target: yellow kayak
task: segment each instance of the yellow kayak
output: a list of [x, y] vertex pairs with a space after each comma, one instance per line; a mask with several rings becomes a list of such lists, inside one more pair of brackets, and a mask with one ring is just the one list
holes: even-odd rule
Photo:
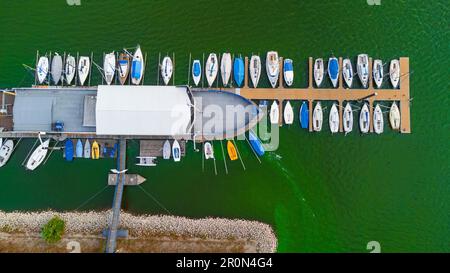
[[100, 153], [100, 151], [98, 143], [95, 140], [92, 145], [91, 152], [92, 159], [99, 159]]
[[236, 148], [232, 142], [228, 140], [227, 145], [228, 154], [231, 160], [233, 161], [238, 159], [238, 157], [237, 153]]

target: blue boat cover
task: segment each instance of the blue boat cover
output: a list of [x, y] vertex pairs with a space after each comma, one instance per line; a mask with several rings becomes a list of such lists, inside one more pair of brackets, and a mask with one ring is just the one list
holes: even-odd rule
[[83, 145], [81, 140], [79, 139], [78, 139], [76, 147], [76, 157], [80, 158], [83, 157]]
[[110, 153], [109, 157], [110, 155], [110, 158], [114, 158], [117, 150], [118, 149], [118, 145], [119, 144], [115, 143], [113, 148], [111, 149]]
[[132, 64], [132, 78], [139, 79], [140, 79], [141, 75], [141, 71], [142, 63], [141, 61], [133, 61]]
[[256, 153], [259, 156], [263, 156], [265, 152], [265, 151], [264, 147], [263, 147], [261, 142], [257, 136], [251, 131], [249, 131], [249, 141], [253, 149]]
[[300, 110], [300, 122], [301, 128], [306, 129], [308, 128], [309, 124], [309, 115], [308, 104], [307, 106], [306, 102], [303, 102], [301, 107]]
[[193, 73], [195, 77], [196, 75], [196, 77], [200, 75], [201, 71], [200, 63], [197, 62], [193, 64]]
[[119, 64], [124, 65], [125, 65], [129, 62], [126, 60], [119, 60]]
[[285, 62], [284, 65], [284, 71], [293, 71], [293, 67], [292, 62]]
[[74, 150], [73, 143], [71, 139], [69, 137], [65, 142], [65, 157], [66, 161], [71, 161], [73, 160]]
[[337, 79], [339, 70], [339, 65], [337, 59], [333, 58], [335, 59], [331, 59], [329, 65], [330, 77], [333, 79]]
[[235, 58], [234, 65], [234, 69], [233, 67], [234, 73], [234, 78], [237, 85], [239, 87], [241, 86], [244, 79], [244, 63], [242, 59], [243, 58], [237, 57], [239, 58]]

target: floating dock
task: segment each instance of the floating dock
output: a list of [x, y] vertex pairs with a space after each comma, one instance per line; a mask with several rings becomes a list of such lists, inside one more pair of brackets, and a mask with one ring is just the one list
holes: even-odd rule
[[[124, 185], [127, 186], [136, 186], [141, 184], [145, 182], [146, 180], [145, 178], [137, 174], [125, 174], [125, 180]], [[116, 186], [118, 181], [118, 175], [116, 174], [109, 174], [108, 177], [108, 185], [111, 186]]]

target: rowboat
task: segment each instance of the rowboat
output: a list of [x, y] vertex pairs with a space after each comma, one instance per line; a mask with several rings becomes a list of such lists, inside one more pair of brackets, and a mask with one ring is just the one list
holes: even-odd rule
[[62, 75], [63, 64], [62, 63], [62, 57], [57, 53], [55, 53], [55, 55], [52, 60], [51, 69], [51, 73], [52, 79], [55, 85], [58, 84], [61, 79]]
[[283, 65], [284, 79], [287, 86], [291, 86], [293, 83], [294, 78], [293, 63], [292, 59], [285, 59]]
[[95, 160], [99, 159], [100, 155], [100, 149], [99, 144], [95, 141], [94, 141], [91, 148], [91, 155], [92, 159], [96, 159]]
[[130, 66], [130, 58], [128, 54], [124, 53], [120, 53], [118, 61], [118, 65], [119, 79], [120, 82], [123, 86], [125, 84], [129, 74]]
[[40, 57], [36, 67], [36, 72], [39, 84], [43, 84], [46, 79], [48, 74], [49, 68], [49, 61], [47, 57], [45, 56], [41, 56], [43, 57]]
[[45, 158], [47, 154], [50, 141], [50, 139], [48, 139], [40, 144], [34, 151], [29, 158], [26, 165], [26, 169], [33, 171], [34, 170], [42, 163]]
[[309, 111], [308, 106], [304, 100], [300, 108], [300, 122], [301, 128], [306, 129], [309, 127]]
[[206, 160], [210, 159], [214, 159], [214, 151], [212, 146], [210, 142], [206, 142], [204, 145], [204, 152], [205, 158]]
[[294, 115], [293, 109], [292, 107], [289, 101], [288, 101], [285, 106], [284, 109], [284, 116], [285, 124], [291, 125], [292, 123], [293, 125]]
[[223, 86], [227, 86], [229, 82], [231, 76], [232, 64], [231, 54], [229, 53], [225, 53], [222, 55], [220, 69], [221, 73], [221, 77]]
[[344, 109], [343, 116], [343, 127], [344, 131], [346, 134], [351, 132], [353, 128], [353, 111], [351, 106], [350, 103], [347, 102], [347, 103]]
[[334, 87], [336, 88], [338, 83], [339, 69], [339, 65], [338, 61], [336, 57], [330, 57], [328, 63], [328, 74], [333, 86]]
[[364, 88], [367, 88], [368, 84], [369, 72], [368, 70], [369, 66], [369, 62], [368, 55], [366, 54], [359, 54], [357, 58], [357, 72], [360, 80]]
[[144, 74], [144, 66], [145, 66], [142, 52], [140, 46], [138, 45], [136, 50], [133, 56], [131, 67], [131, 78], [132, 84], [136, 85], [140, 84]]
[[91, 157], [91, 147], [90, 143], [88, 139], [86, 139], [86, 141], [84, 145], [84, 149], [83, 154], [84, 152], [84, 158], [88, 159], [89, 158]]
[[76, 70], [76, 61], [74, 57], [69, 54], [66, 59], [65, 68], [65, 73], [64, 71], [66, 83], [69, 85], [70, 85], [74, 78]]
[[116, 70], [116, 57], [114, 52], [111, 53], [107, 54], [106, 54], [104, 58], [104, 62], [103, 67], [105, 80], [108, 85], [110, 85], [114, 79], [115, 74]]
[[254, 88], [256, 88], [260, 79], [261, 71], [261, 60], [259, 56], [255, 55], [253, 55], [250, 60], [250, 68], [249, 66], [250, 73], [250, 77]]
[[76, 146], [76, 157], [78, 158], [82, 158], [83, 156], [83, 145], [81, 139], [78, 139]]
[[199, 83], [201, 78], [202, 73], [201, 69], [201, 65], [199, 60], [195, 60], [193, 61], [192, 72], [193, 80], [195, 85], [198, 86]]
[[376, 134], [380, 134], [383, 133], [384, 129], [384, 123], [383, 114], [379, 104], [377, 104], [374, 110], [373, 117], [374, 126], [374, 130]]
[[164, 142], [163, 149], [163, 159], [167, 160], [170, 159], [171, 153], [171, 145], [169, 140], [167, 140]]
[[334, 102], [330, 110], [329, 119], [329, 125], [331, 133], [337, 133], [339, 130], [340, 120], [338, 111], [337, 107], [335, 103]]
[[209, 87], [211, 87], [215, 80], [217, 76], [218, 70], [218, 62], [217, 55], [214, 53], [210, 53], [205, 66], [205, 71], [206, 77], [208, 84]]
[[392, 85], [394, 89], [398, 88], [400, 79], [400, 65], [398, 60], [396, 59], [395, 59], [391, 61], [390, 66], [390, 78]]
[[383, 65], [381, 60], [377, 59], [375, 59], [373, 65], [373, 78], [377, 88], [380, 88], [383, 82]]
[[319, 58], [315, 60], [314, 67], [314, 79], [317, 87], [320, 87], [323, 81], [324, 75], [324, 62], [322, 58]]
[[315, 132], [319, 132], [322, 130], [323, 118], [323, 112], [320, 101], [319, 103], [318, 101], [315, 107], [314, 106], [313, 115], [313, 129]]
[[85, 82], [89, 74], [90, 70], [90, 61], [89, 57], [85, 56], [81, 56], [79, 59], [78, 68], [78, 76], [80, 85], [84, 85]]
[[244, 72], [245, 72], [243, 59], [240, 57], [236, 57], [238, 58], [235, 58], [233, 67], [234, 79], [236, 83], [237, 87], [239, 87], [242, 85], [244, 78]]
[[174, 140], [173, 144], [172, 145], [172, 151], [173, 159], [175, 162], [179, 162], [181, 159], [181, 151], [179, 143], [177, 140]]
[[270, 51], [267, 53], [266, 62], [266, 67], [267, 75], [268, 77], [272, 87], [275, 88], [277, 84], [279, 76], [279, 62], [278, 53], [275, 51]]
[[361, 110], [359, 120], [359, 126], [362, 134], [363, 133], [367, 133], [369, 132], [370, 122], [370, 114], [369, 109], [367, 103], [364, 103], [364, 104]]
[[229, 140], [227, 142], [227, 149], [230, 160], [234, 161], [238, 159], [238, 156], [236, 148], [234, 144]]
[[400, 128], [400, 112], [398, 107], [395, 101], [394, 101], [390, 109], [389, 116], [390, 123], [393, 130], [399, 130]]
[[271, 124], [278, 124], [279, 122], [279, 107], [276, 101], [273, 101], [272, 106], [271, 104], [270, 112], [269, 117], [270, 115], [270, 120]]
[[74, 153], [74, 149], [72, 140], [69, 137], [65, 142], [65, 147], [64, 152], [66, 161], [73, 161]]
[[249, 133], [249, 141], [251, 145], [252, 148], [258, 156], [263, 156], [265, 152], [265, 150], [259, 138], [250, 130]]
[[342, 71], [344, 80], [348, 88], [351, 88], [352, 86], [354, 75], [351, 60], [347, 58], [343, 60], [343, 67]]
[[164, 56], [161, 66], [161, 76], [166, 86], [169, 82], [172, 76], [173, 70], [173, 65], [172, 61], [170, 57], [166, 56], [165, 58]]
[[11, 140], [7, 140], [6, 142], [1, 145], [0, 152], [0, 167], [2, 167], [6, 164], [10, 157], [13, 151], [14, 145], [13, 141]]

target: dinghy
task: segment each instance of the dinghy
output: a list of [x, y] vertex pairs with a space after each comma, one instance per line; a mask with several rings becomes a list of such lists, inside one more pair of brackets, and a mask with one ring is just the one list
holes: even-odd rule
[[343, 67], [342, 71], [344, 80], [348, 88], [350, 88], [352, 87], [353, 79], [354, 75], [351, 60], [347, 58], [343, 60]]
[[209, 87], [211, 87], [215, 80], [217, 76], [218, 70], [218, 61], [217, 56], [215, 53], [211, 53], [208, 58], [205, 67], [205, 71], [206, 77], [208, 84]]
[[390, 80], [392, 85], [394, 89], [397, 89], [399, 85], [400, 77], [400, 65], [398, 60], [396, 59], [394, 60], [392, 60], [390, 64]]
[[367, 88], [368, 84], [369, 73], [368, 68], [369, 70], [369, 62], [368, 55], [366, 54], [359, 54], [357, 58], [357, 72], [360, 80], [364, 88]]
[[41, 58], [40, 56], [38, 63], [37, 62], [36, 72], [39, 85], [40, 84], [44, 83], [47, 77], [49, 69], [49, 61], [47, 57], [46, 56], [42, 56]]
[[328, 63], [328, 74], [334, 88], [335, 87], [336, 89], [338, 82], [339, 70], [339, 66], [338, 59], [335, 57], [330, 57]]
[[374, 130], [376, 134], [380, 134], [383, 133], [384, 129], [384, 123], [383, 114], [379, 104], [377, 104], [374, 110], [373, 117], [374, 126]]
[[2, 146], [1, 144], [0, 153], [0, 167], [2, 167], [6, 164], [10, 157], [13, 151], [14, 145], [13, 141], [11, 140], [7, 140]]
[[118, 64], [119, 80], [122, 86], [123, 85], [125, 84], [128, 77], [129, 72], [130, 68], [130, 58], [128, 54], [124, 53], [120, 53], [118, 61]]
[[231, 75], [232, 65], [232, 61], [231, 54], [229, 53], [225, 53], [222, 55], [220, 69], [221, 73], [221, 77], [223, 86], [227, 86], [229, 82]]
[[204, 152], [205, 158], [206, 160], [210, 159], [214, 159], [214, 151], [212, 146], [210, 142], [206, 142], [204, 145]]
[[179, 143], [177, 140], [174, 140], [173, 144], [172, 145], [172, 153], [174, 162], [179, 162], [181, 159], [181, 151]]
[[51, 73], [52, 79], [55, 85], [57, 85], [61, 79], [62, 75], [63, 64], [62, 63], [62, 57], [57, 53], [55, 53], [55, 55], [52, 60], [51, 69]]
[[284, 79], [287, 86], [291, 86], [293, 83], [294, 78], [293, 63], [292, 59], [285, 59], [283, 65]]
[[133, 56], [131, 67], [131, 78], [132, 84], [136, 85], [140, 84], [144, 74], [144, 68], [145, 64], [144, 63], [144, 58], [140, 47], [139, 44]]
[[100, 155], [100, 149], [99, 144], [95, 141], [94, 141], [91, 148], [91, 155], [92, 159], [96, 160], [99, 159]]
[[91, 157], [91, 147], [90, 143], [88, 139], [86, 139], [86, 141], [84, 145], [84, 158], [88, 159], [89, 158]]
[[301, 128], [306, 129], [309, 127], [309, 113], [308, 104], [304, 101], [303, 100], [300, 110], [300, 122]]
[[275, 51], [271, 51], [267, 53], [266, 62], [266, 67], [267, 75], [272, 87], [275, 88], [277, 84], [279, 76], [279, 60], [278, 53]]
[[64, 75], [65, 73], [65, 79], [67, 84], [70, 85], [74, 78], [76, 70], [76, 61], [74, 57], [69, 54], [66, 59], [65, 68]]
[[33, 171], [34, 170], [42, 163], [45, 158], [47, 154], [50, 141], [50, 139], [48, 139], [40, 144], [34, 151], [29, 158], [26, 165], [26, 169]]
[[79, 59], [78, 68], [78, 74], [79, 82], [81, 86], [84, 85], [85, 82], [89, 74], [90, 70], [90, 61], [89, 57], [85, 56], [81, 56]]
[[163, 149], [163, 159], [167, 160], [170, 159], [171, 153], [171, 145], [169, 140], [167, 140], [164, 142]]
[[370, 114], [369, 109], [367, 103], [364, 103], [364, 104], [361, 110], [359, 120], [359, 126], [362, 134], [363, 133], [367, 133], [369, 132], [370, 124]]
[[329, 124], [330, 130], [332, 134], [337, 133], [339, 130], [340, 121], [339, 114], [337, 107], [335, 103], [334, 102], [330, 110], [329, 119]]
[[229, 140], [227, 142], [227, 149], [229, 157], [231, 161], [234, 161], [238, 159], [238, 156], [236, 148], [234, 144]]
[[400, 112], [398, 107], [395, 101], [394, 101], [390, 109], [389, 116], [390, 123], [393, 130], [399, 130], [400, 128]]
[[69, 161], [73, 161], [74, 153], [74, 149], [72, 140], [69, 137], [67, 140], [66, 138], [65, 145], [64, 153], [65, 155], [65, 160], [71, 162]]
[[195, 85], [198, 86], [199, 83], [201, 78], [202, 73], [201, 69], [201, 65], [199, 60], [195, 60], [193, 61], [192, 72], [193, 80]]
[[375, 59], [373, 65], [373, 78], [377, 88], [380, 88], [383, 82], [383, 65], [381, 60], [377, 59]]
[[347, 103], [344, 109], [343, 116], [343, 127], [344, 131], [346, 134], [351, 132], [353, 128], [353, 111], [351, 106], [350, 103], [347, 102]]
[[265, 150], [259, 138], [250, 130], [249, 133], [249, 141], [251, 145], [252, 148], [258, 156], [263, 156], [265, 152]]
[[313, 129], [315, 132], [319, 132], [322, 130], [323, 118], [323, 112], [320, 101], [319, 103], [318, 101], [315, 107], [314, 106], [313, 117]]
[[76, 157], [78, 158], [82, 158], [83, 156], [83, 145], [81, 139], [79, 139], [77, 140], [76, 149]]
[[279, 107], [276, 101], [273, 101], [272, 106], [271, 104], [270, 115], [270, 120], [271, 124], [278, 124], [279, 122]]
[[166, 56], [165, 58], [164, 56], [161, 66], [161, 76], [166, 86], [169, 82], [172, 76], [173, 70], [173, 65], [172, 61], [170, 57]]
[[314, 67], [314, 79], [317, 87], [320, 87], [323, 81], [324, 75], [324, 62], [322, 58], [319, 58], [315, 60]]
[[233, 67], [234, 79], [236, 83], [237, 87], [240, 87], [242, 84], [244, 80], [244, 72], [245, 72], [243, 59], [240, 57], [236, 57], [238, 58], [235, 58]]
[[289, 125], [293, 124], [294, 117], [294, 113], [293, 108], [288, 100], [284, 108], [284, 116], [285, 124]]
[[261, 71], [261, 60], [259, 56], [255, 55], [253, 55], [250, 60], [250, 68], [249, 66], [250, 73], [250, 77], [254, 88], [256, 88], [260, 79]]
[[103, 67], [105, 80], [107, 84], [107, 85], [111, 85], [111, 84], [114, 79], [115, 74], [116, 70], [116, 57], [114, 52], [111, 53], [107, 54], [106, 54], [104, 58], [104, 62]]

